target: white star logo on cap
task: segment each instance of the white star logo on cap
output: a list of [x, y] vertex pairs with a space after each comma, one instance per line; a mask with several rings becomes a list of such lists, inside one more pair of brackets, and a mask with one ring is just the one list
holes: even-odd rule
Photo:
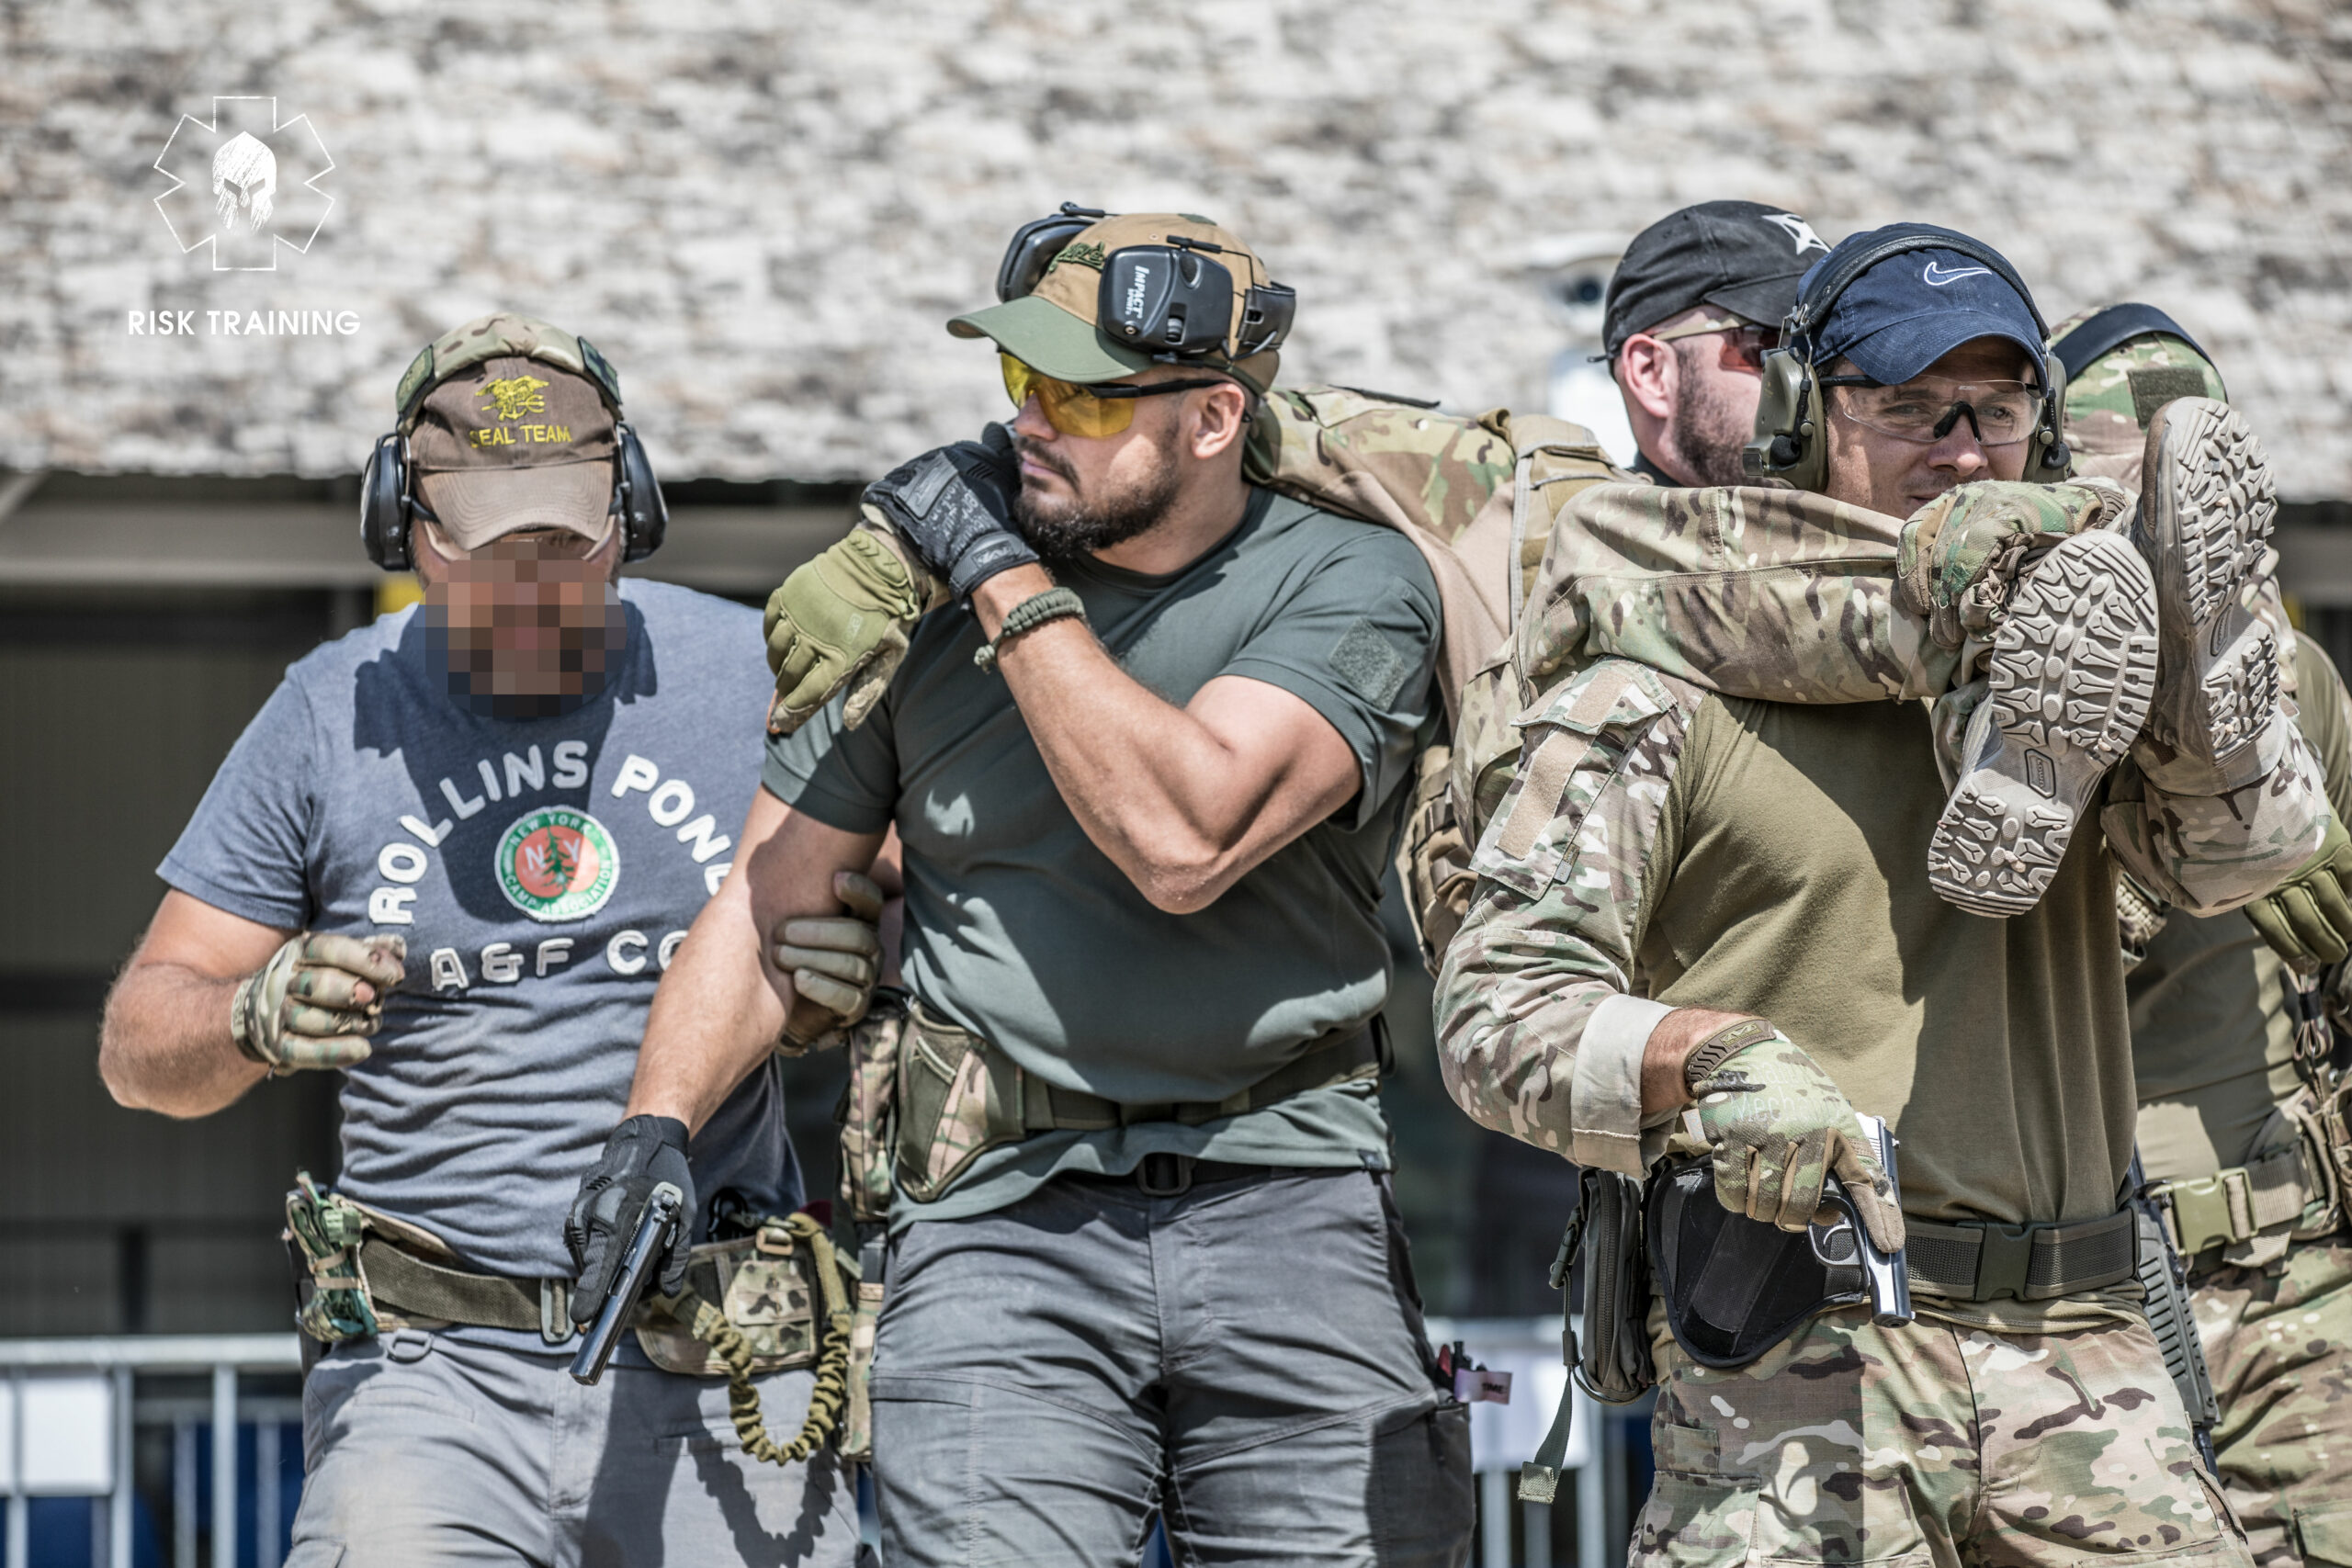
[[1762, 214], [1762, 220], [1783, 230], [1792, 239], [1795, 253], [1801, 255], [1812, 248], [1827, 252], [1830, 248], [1815, 231], [1807, 220], [1792, 213]]

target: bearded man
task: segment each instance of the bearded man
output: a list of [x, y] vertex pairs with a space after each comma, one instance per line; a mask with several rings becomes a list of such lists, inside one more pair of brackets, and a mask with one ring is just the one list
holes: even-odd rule
[[[1158, 1513], [1181, 1558], [1396, 1564], [1464, 1562], [1471, 1517], [1466, 1420], [1429, 1352], [1393, 1200], [1371, 1021], [1386, 998], [1391, 957], [1375, 905], [1426, 726], [1441, 611], [1434, 579], [1411, 542], [1246, 483], [1243, 441], [1273, 374], [1292, 299], [1238, 235], [1198, 217], [1067, 212], [1016, 235], [993, 307], [956, 319], [952, 333], [995, 342], [1016, 417], [984, 438], [922, 455], [868, 489], [866, 526], [788, 581], [770, 607], [779, 695], [769, 757], [731, 879], [696, 923], [656, 999], [629, 1112], [681, 1130], [701, 1125], [762, 1058], [797, 993], [762, 940], [781, 919], [834, 915], [833, 873], [865, 866], [893, 824], [903, 844], [910, 1032], [899, 1054], [896, 1204], [871, 1389], [876, 1491], [886, 1561], [1136, 1562]], [[843, 670], [871, 670], [820, 707]]]

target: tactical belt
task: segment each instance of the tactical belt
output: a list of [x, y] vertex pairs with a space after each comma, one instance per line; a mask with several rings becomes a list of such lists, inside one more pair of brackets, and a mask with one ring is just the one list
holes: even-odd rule
[[1022, 1075], [1022, 1124], [1023, 1131], [1069, 1130], [1097, 1131], [1146, 1122], [1174, 1122], [1193, 1126], [1264, 1108], [1298, 1093], [1373, 1074], [1379, 1067], [1379, 1054], [1372, 1027], [1365, 1026], [1342, 1038], [1311, 1049], [1254, 1084], [1220, 1100], [1127, 1103], [1048, 1083], [1034, 1075]]
[[[2177, 1250], [2192, 1267], [2208, 1249], [2237, 1246], [2262, 1236], [2321, 1235], [2344, 1223], [2343, 1178], [2352, 1171], [2352, 1128], [2347, 1128], [2344, 1089], [2319, 1097], [2306, 1090], [2281, 1105], [2256, 1141], [2274, 1145], [2245, 1163], [2202, 1178], [2153, 1182], [2147, 1194], [2156, 1203]], [[2313, 1206], [2322, 1211], [2307, 1233], [2301, 1228]]]
[[2207, 1248], [2247, 1241], [2265, 1234], [2291, 1229], [2300, 1224], [2308, 1201], [2327, 1197], [2328, 1187], [2313, 1174], [2301, 1145], [2276, 1149], [2245, 1165], [2223, 1169], [2210, 1177], [2157, 1183], [2149, 1193], [2157, 1201], [2175, 1246], [2185, 1259], [2193, 1260]]
[[2094, 1220], [2069, 1224], [1930, 1222], [1905, 1215], [1907, 1274], [1912, 1290], [1941, 1298], [1982, 1302], [2007, 1296], [2031, 1303], [2088, 1291], [2134, 1278], [2138, 1246], [2132, 1212], [2126, 1210]]
[[370, 1235], [359, 1247], [359, 1263], [374, 1300], [400, 1316], [519, 1331], [537, 1331], [548, 1344], [563, 1344], [576, 1333], [569, 1313], [569, 1281], [555, 1279], [530, 1280], [469, 1272], [422, 1259], [379, 1236]]

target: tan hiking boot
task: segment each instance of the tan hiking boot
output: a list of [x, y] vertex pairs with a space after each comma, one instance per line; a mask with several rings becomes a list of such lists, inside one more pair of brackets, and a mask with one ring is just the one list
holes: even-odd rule
[[2100, 777], [2125, 754], [2146, 718], [2157, 677], [2157, 598], [2150, 569], [2129, 540], [2101, 529], [2071, 536], [2042, 555], [2018, 579], [2013, 598], [1995, 634], [1986, 696], [1969, 717], [1955, 786], [1928, 850], [1930, 881], [1940, 897], [1973, 913], [2003, 919], [2032, 908], [2054, 877], [2083, 807]]
[[2160, 624], [2158, 678], [2140, 760], [2152, 777], [2177, 794], [2218, 794], [2260, 778], [2276, 760], [2277, 742], [2264, 746], [2278, 710], [2279, 664], [2274, 635], [2247, 604], [2246, 587], [2261, 571], [2276, 512], [2273, 482], [2259, 442], [2240, 414], [2214, 399], [2183, 398], [2166, 403], [2150, 419], [2142, 493], [2132, 536], [2154, 572]]

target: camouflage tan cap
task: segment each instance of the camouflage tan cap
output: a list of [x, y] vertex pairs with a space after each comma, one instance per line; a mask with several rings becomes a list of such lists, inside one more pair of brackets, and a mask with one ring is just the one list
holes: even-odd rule
[[[2138, 458], [2144, 446], [2149, 420], [2165, 403], [2184, 396], [2228, 400], [2221, 373], [2176, 323], [2153, 307], [2127, 306], [2087, 309], [2054, 325], [2052, 346], [2066, 367], [2064, 436], [2079, 456]], [[2087, 362], [2077, 367], [2068, 340], [2086, 328], [2113, 345], [2096, 347]], [[2102, 320], [2115, 321], [2125, 312], [2135, 313], [2123, 326], [2145, 328], [2117, 340], [2098, 329]]]
[[1183, 363], [1233, 375], [1257, 392], [1271, 388], [1279, 366], [1279, 354], [1265, 353], [1235, 362], [1246, 290], [1272, 282], [1264, 264], [1239, 237], [1206, 218], [1193, 214], [1159, 213], [1110, 216], [1082, 230], [1056, 255], [1032, 294], [952, 319], [946, 328], [954, 336], [992, 339], [1001, 349], [1048, 377], [1080, 384], [1125, 378], [1159, 363], [1151, 355], [1115, 340], [1099, 326], [1098, 303], [1103, 264], [1112, 254], [1130, 246], [1163, 245], [1175, 236], [1219, 247], [1206, 257], [1223, 266], [1231, 277], [1234, 293], [1223, 355]]
[[594, 348], [574, 335], [531, 318], [501, 311], [453, 330], [422, 351], [402, 379], [397, 398], [417, 493], [443, 532], [459, 549], [473, 550], [510, 533], [554, 527], [600, 540], [612, 526], [619, 406], [616, 377]]

